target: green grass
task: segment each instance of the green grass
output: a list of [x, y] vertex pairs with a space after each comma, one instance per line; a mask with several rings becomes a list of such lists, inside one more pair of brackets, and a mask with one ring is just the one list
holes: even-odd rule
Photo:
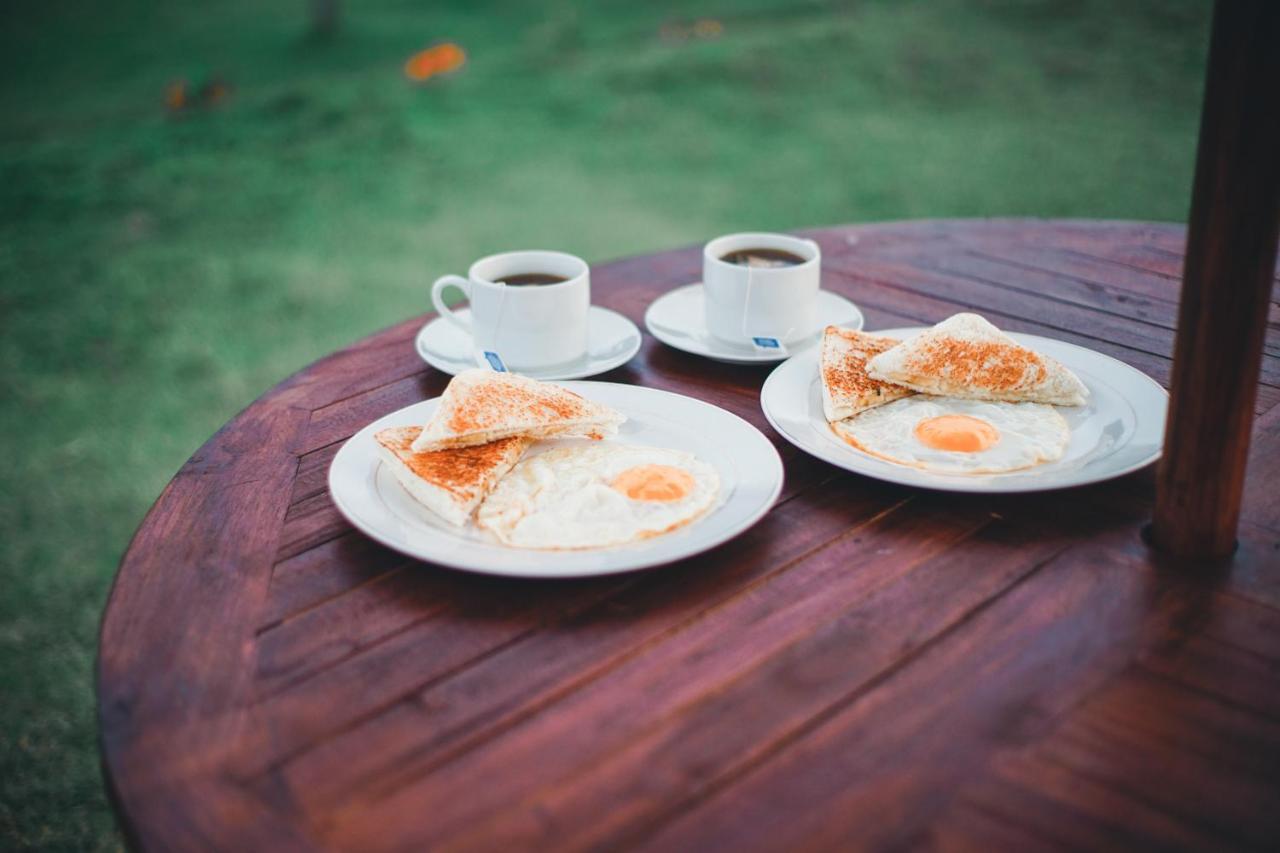
[[[694, 242], [722, 232], [911, 217], [1025, 215], [1182, 220], [1187, 206], [1207, 30], [1208, 2], [1039, 0], [790, 3], [774, 0], [595, 4], [350, 2], [341, 36], [325, 44], [304, 38], [303, 0], [238, 3], [9, 3], [0, 20], [0, 585], [0, 846], [109, 847], [120, 845], [97, 770], [92, 672], [98, 621], [117, 561], [138, 521], [170, 476], [213, 430], [269, 386], [328, 351], [425, 308], [425, 283], [485, 252], [518, 247], [558, 247], [596, 260]], [[225, 105], [178, 119], [167, 117], [161, 103], [167, 82], [221, 72], [235, 89]], [[399, 66], [412, 51], [444, 38], [464, 45], [470, 61], [459, 73], [421, 87], [405, 84]], [[720, 38], [671, 40], [660, 29], [697, 16], [723, 21]]]

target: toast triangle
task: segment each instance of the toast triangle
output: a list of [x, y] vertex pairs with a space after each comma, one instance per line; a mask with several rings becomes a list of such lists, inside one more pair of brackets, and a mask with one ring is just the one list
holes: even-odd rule
[[1089, 393], [1083, 382], [1061, 363], [1022, 345], [980, 316], [972, 313], [959, 313], [868, 361], [867, 372], [872, 378], [901, 385], [919, 392], [941, 396], [1015, 402], [1033, 402], [1066, 406], [1084, 405]]
[[626, 417], [611, 408], [589, 400], [562, 387], [513, 374], [474, 369], [458, 373], [447, 386], [437, 409], [411, 447], [417, 452], [478, 445], [514, 436], [524, 436], [532, 438], [573, 437], [602, 438], [614, 434]]
[[824, 414], [829, 423], [847, 418], [866, 410], [916, 393], [902, 386], [874, 379], [867, 375], [866, 365], [871, 358], [897, 345], [898, 340], [829, 325], [824, 329], [820, 350], [820, 373]]
[[412, 448], [412, 443], [422, 430], [417, 425], [380, 430], [375, 435], [379, 457], [413, 498], [451, 524], [463, 525], [506, 473], [515, 465], [532, 440], [524, 437], [514, 437], [478, 446], [417, 453]]

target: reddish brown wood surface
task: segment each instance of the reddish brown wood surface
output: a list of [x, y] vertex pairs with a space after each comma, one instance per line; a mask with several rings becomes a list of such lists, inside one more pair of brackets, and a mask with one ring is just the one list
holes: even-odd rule
[[1215, 10], [1184, 273], [1165, 452], [1157, 470], [1157, 497], [1152, 526], [1152, 542], [1165, 553], [1192, 567], [1225, 557], [1234, 551], [1252, 423], [1251, 415], [1262, 355], [1280, 228], [1280, 53], [1274, 46], [1280, 38], [1280, 4], [1270, 0], [1218, 0]]
[[[758, 390], [768, 370], [711, 363], [646, 340], [636, 360], [601, 379], [675, 390], [731, 409], [770, 434], [784, 457], [788, 479], [779, 505], [753, 530], [705, 555], [647, 573], [581, 581], [531, 582], [465, 575], [409, 560], [361, 537], [336, 512], [325, 489], [326, 468], [344, 439], [374, 418], [441, 392], [448, 378], [420, 363], [410, 343], [423, 318], [414, 318], [320, 361], [256, 401], [198, 452], [159, 498], [124, 558], [103, 622], [98, 678], [104, 769], [125, 830], [144, 849], [575, 849], [605, 847], [764, 849], [926, 846], [965, 848], [1268, 847], [1280, 831], [1280, 384], [1280, 308], [1271, 303], [1238, 554], [1212, 578], [1164, 570], [1139, 536], [1152, 511], [1153, 470], [1097, 486], [1019, 498], [931, 494], [850, 475], [798, 452], [772, 434], [759, 411]], [[1056, 337], [1104, 351], [1168, 383], [1184, 229], [1165, 224], [999, 221], [901, 223], [808, 231], [824, 248], [824, 286], [859, 302], [871, 328], [930, 323], [962, 309], [979, 310], [1004, 328]], [[593, 267], [594, 299], [639, 321], [652, 298], [699, 275], [697, 247]]]

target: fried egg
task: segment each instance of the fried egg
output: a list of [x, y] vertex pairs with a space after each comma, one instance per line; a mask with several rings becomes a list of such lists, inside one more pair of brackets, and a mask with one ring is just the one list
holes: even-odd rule
[[987, 474], [1014, 471], [1062, 458], [1071, 436], [1068, 424], [1052, 406], [1035, 403], [992, 402], [920, 395], [902, 399], [861, 413], [831, 425], [838, 435], [850, 444], [870, 454], [895, 463], [944, 474]]
[[686, 525], [712, 507], [720, 488], [716, 469], [685, 452], [637, 445], [599, 443], [556, 448], [524, 459], [503, 478], [477, 511], [477, 524], [492, 533], [507, 546], [541, 549], [576, 549], [612, 546], [662, 534]]

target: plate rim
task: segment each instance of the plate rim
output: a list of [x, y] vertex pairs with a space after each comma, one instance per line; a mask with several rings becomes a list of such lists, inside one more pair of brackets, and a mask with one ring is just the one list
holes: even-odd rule
[[[614, 315], [629, 325], [633, 334], [633, 345], [629, 347], [625, 356], [618, 359], [607, 359], [599, 362], [599, 367], [589, 364], [582, 370], [573, 370], [563, 373], [553, 371], [545, 373], [537, 371], [514, 371], [541, 381], [572, 381], [594, 376], [622, 367], [634, 358], [643, 345], [643, 334], [635, 322], [620, 312], [602, 305], [591, 304], [588, 309], [589, 313], [597, 311]], [[436, 361], [428, 357], [423, 341], [428, 329], [439, 322], [447, 322], [443, 317], [436, 315], [424, 323], [415, 335], [414, 346], [416, 354], [430, 367], [451, 376], [457, 375], [451, 368], [443, 367]]]
[[[715, 355], [707, 351], [690, 348], [679, 343], [664, 332], [656, 331], [650, 317], [656, 306], [664, 300], [681, 291], [704, 287], [703, 282], [699, 280], [670, 288], [650, 302], [645, 311], [644, 322], [646, 330], [663, 344], [686, 353], [722, 363], [750, 365], [769, 364], [778, 364], [786, 361], [796, 353], [781, 356], [765, 353], [750, 355]], [[821, 287], [818, 292], [846, 302], [856, 313], [856, 326], [845, 322], [842, 327], [860, 330], [865, 327], [866, 319], [861, 307], [851, 299], [838, 292]], [[798, 349], [805, 349], [817, 340], [820, 329], [814, 332], [814, 340], [799, 345]]]
[[[550, 580], [608, 576], [661, 567], [696, 556], [735, 539], [759, 523], [776, 506], [785, 482], [785, 466], [776, 446], [763, 431], [733, 412], [697, 398], [662, 389], [617, 382], [574, 380], [575, 385], [603, 385], [637, 390], [643, 393], [671, 396], [712, 408], [736, 420], [760, 441], [760, 447], [774, 472], [767, 495], [744, 518], [718, 534], [702, 540], [690, 540], [689, 547], [659, 557], [643, 549], [626, 552], [632, 559], [604, 560], [598, 568], [554, 572], [514, 571], [503, 567], [481, 566], [447, 556], [428, 556], [366, 524], [357, 511], [347, 505], [341, 490], [334, 488], [335, 471], [346, 453], [357, 452], [351, 444], [384, 421], [407, 409], [439, 398], [427, 398], [387, 413], [370, 422], [344, 441], [327, 468], [326, 481], [329, 495], [340, 515], [360, 533], [389, 548], [431, 566], [477, 574], [536, 580]], [[552, 554], [559, 552], [549, 550], [510, 548], [511, 553]], [[608, 554], [612, 548], [586, 549], [582, 553]], [[375, 468], [365, 476], [376, 477], [379, 468]], [[378, 467], [382, 463], [374, 455], [373, 461]]]
[[[1046, 483], [1035, 478], [1014, 481], [988, 480], [983, 483], [967, 482], [959, 478], [936, 475], [927, 483], [919, 482], [917, 478], [924, 475], [912, 469], [904, 469], [902, 477], [895, 477], [881, 471], [870, 471], [848, 463], [866, 456], [855, 448], [849, 448], [848, 453], [822, 452], [803, 439], [795, 437], [778, 423], [767, 402], [770, 387], [782, 381], [783, 370], [794, 360], [817, 357], [817, 349], [806, 349], [776, 366], [761, 386], [760, 397], [761, 410], [770, 426], [784, 439], [802, 452], [857, 475], [906, 487], [953, 493], [986, 494], [1011, 494], [1055, 491], [1081, 487], [1115, 479], [1149, 466], [1162, 457], [1163, 443], [1147, 458], [1083, 478], [1057, 483]], [[1153, 378], [1137, 368], [1110, 355], [1067, 341], [1029, 333], [1007, 332], [1019, 342], [1046, 341], [1080, 350], [1106, 360], [1142, 380], [1168, 400], [1169, 392]], [[871, 333], [887, 335], [918, 333], [927, 330], [932, 326], [911, 326], [875, 330]], [[1141, 414], [1135, 409], [1135, 417], [1142, 418]]]

